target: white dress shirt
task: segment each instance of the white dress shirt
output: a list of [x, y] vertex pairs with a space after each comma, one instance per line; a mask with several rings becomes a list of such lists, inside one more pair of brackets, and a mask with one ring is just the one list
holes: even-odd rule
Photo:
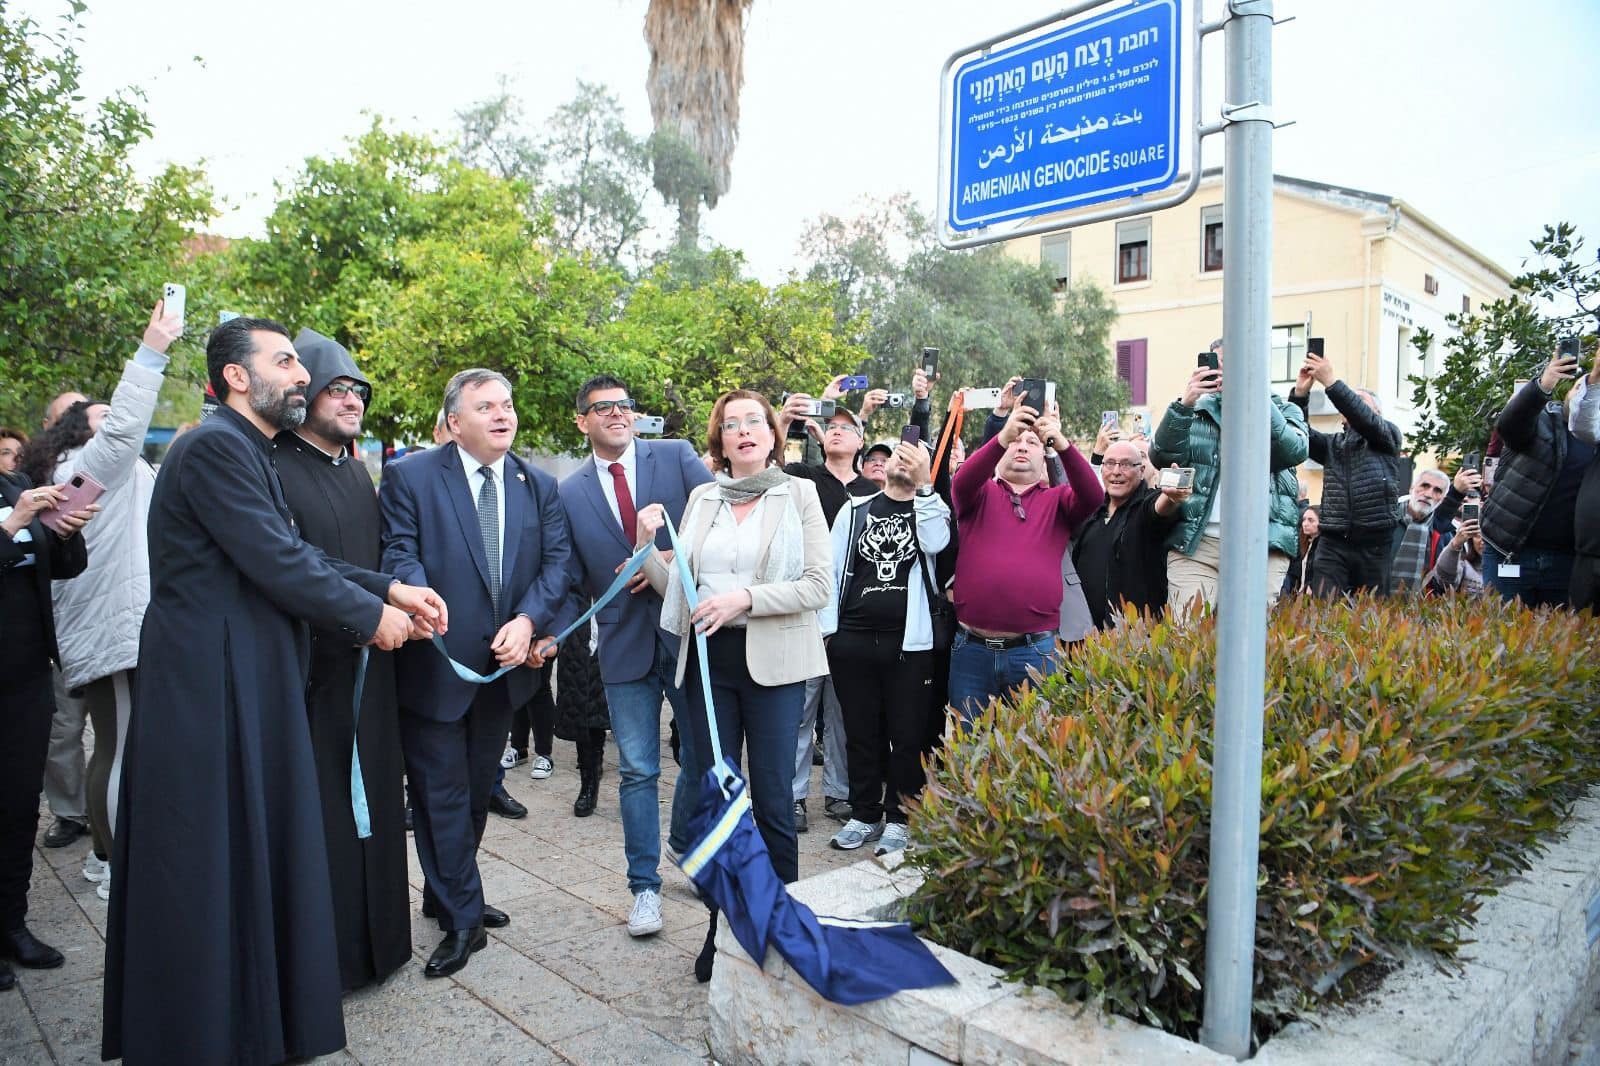
[[483, 464], [464, 449], [458, 446], [458, 453], [464, 468], [472, 501], [476, 508], [482, 486], [484, 475], [480, 473], [480, 468], [485, 465], [489, 467], [496, 482], [497, 520], [497, 528], [499, 540], [499, 555], [503, 565], [504, 555], [506, 486], [504, 477], [505, 459], [503, 455], [493, 463]]
[[[615, 490], [615, 484], [610, 468], [612, 462], [594, 454], [593, 458], [597, 469], [599, 484], [613, 516], [621, 529], [621, 517]], [[636, 513], [643, 505], [639, 502], [636, 469], [636, 452], [634, 441], [630, 440], [625, 450], [617, 460], [624, 468], [624, 474]], [[635, 530], [626, 530], [625, 539], [631, 544], [635, 539]]]

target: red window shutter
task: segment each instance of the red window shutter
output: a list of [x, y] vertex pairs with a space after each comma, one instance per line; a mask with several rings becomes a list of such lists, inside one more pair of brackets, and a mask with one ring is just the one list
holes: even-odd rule
[[1129, 384], [1131, 403], [1137, 407], [1147, 403], [1147, 338], [1116, 342], [1117, 377]]

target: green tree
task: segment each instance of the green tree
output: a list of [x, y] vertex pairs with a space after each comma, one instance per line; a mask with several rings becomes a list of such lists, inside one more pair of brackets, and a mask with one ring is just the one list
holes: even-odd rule
[[51, 395], [68, 387], [106, 396], [133, 348], [164, 281], [184, 279], [185, 242], [192, 229], [214, 215], [210, 192], [199, 169], [171, 164], [149, 180], [139, 178], [130, 161], [133, 150], [150, 137], [153, 128], [138, 89], [128, 89], [91, 107], [84, 104], [76, 46], [83, 3], [73, 2], [58, 31], [48, 32], [30, 18], [11, 16], [0, 1], [0, 313], [0, 422], [32, 424]]
[[802, 237], [802, 249], [810, 261], [807, 277], [833, 286], [835, 326], [870, 353], [860, 368], [877, 385], [906, 389], [924, 346], [939, 347], [941, 383], [934, 393], [940, 407], [954, 388], [999, 386], [1016, 373], [1055, 380], [1063, 424], [1071, 434], [1092, 435], [1102, 411], [1127, 403], [1126, 387], [1116, 378], [1108, 338], [1115, 311], [1099, 288], [1082, 282], [1058, 290], [1049, 270], [1008, 255], [998, 246], [954, 253], [938, 246], [930, 219], [906, 196], [873, 205], [853, 220], [824, 214]]
[[[1529, 243], [1534, 253], [1531, 264], [1511, 282], [1511, 296], [1492, 301], [1471, 314], [1451, 314], [1446, 321], [1457, 332], [1443, 340], [1444, 355], [1439, 372], [1431, 377], [1410, 376], [1418, 421], [1408, 440], [1414, 453], [1432, 452], [1442, 459], [1485, 449], [1497, 414], [1511, 396], [1516, 379], [1535, 379], [1553, 354], [1557, 338], [1584, 334], [1600, 307], [1600, 264], [1582, 255], [1584, 241], [1569, 222], [1545, 227], [1543, 235]], [[1436, 340], [1430, 331], [1419, 329], [1411, 342], [1424, 356]]]

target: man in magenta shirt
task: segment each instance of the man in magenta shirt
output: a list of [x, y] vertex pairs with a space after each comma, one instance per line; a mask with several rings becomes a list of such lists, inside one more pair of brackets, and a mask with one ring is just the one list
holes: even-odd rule
[[[1044, 674], [1056, 668], [1055, 645], [1062, 598], [1061, 563], [1074, 529], [1100, 506], [1105, 491], [1087, 459], [1065, 438], [1057, 418], [1018, 403], [998, 434], [970, 456], [953, 477], [952, 496], [962, 544], [956, 565], [953, 599], [960, 628], [951, 651], [949, 700], [969, 723], [993, 697], [1006, 694], [1027, 679], [1030, 668]], [[1063, 485], [1047, 485], [1045, 448], [1057, 452], [1067, 477]]]

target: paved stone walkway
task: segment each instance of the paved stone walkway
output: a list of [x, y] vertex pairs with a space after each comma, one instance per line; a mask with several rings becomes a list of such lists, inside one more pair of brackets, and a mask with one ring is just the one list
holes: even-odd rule
[[[705, 912], [676, 868], [663, 861], [665, 930], [654, 937], [635, 941], [624, 928], [632, 900], [626, 885], [614, 747], [609, 742], [599, 810], [586, 820], [571, 816], [578, 783], [572, 744], [555, 742], [556, 773], [546, 781], [530, 781], [525, 765], [507, 773], [508, 787], [531, 811], [524, 820], [508, 821], [491, 815], [480, 861], [488, 901], [509, 912], [511, 926], [490, 932], [490, 945], [451, 979], [425, 981], [420, 966], [440, 938], [434, 924], [413, 912], [414, 960], [384, 984], [346, 997], [347, 1051], [318, 1062], [469, 1064], [684, 1064], [709, 1061], [707, 988], [693, 979], [692, 963], [705, 935]], [[0, 995], [0, 1064], [98, 1063], [106, 906], [80, 872], [88, 847], [86, 839], [63, 849], [36, 848], [29, 923], [35, 933], [67, 954], [66, 966], [52, 971], [18, 970], [18, 988]], [[819, 769], [813, 773], [810, 832], [800, 837], [802, 877], [860, 860], [868, 852], [837, 852], [826, 845], [837, 825], [822, 815]], [[661, 778], [663, 841], [676, 769], [668, 757]], [[413, 904], [420, 907], [421, 875], [412, 849], [409, 874]]]

